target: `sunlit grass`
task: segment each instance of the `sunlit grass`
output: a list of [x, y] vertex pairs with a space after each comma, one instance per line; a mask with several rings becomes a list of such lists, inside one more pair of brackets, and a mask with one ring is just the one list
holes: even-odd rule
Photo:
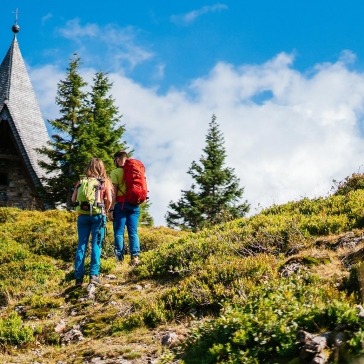
[[[104, 244], [101, 266], [102, 283], [91, 296], [86, 281], [82, 287], [74, 288], [73, 262], [77, 241], [75, 214], [65, 211], [23, 211], [11, 208], [0, 208], [0, 315], [2, 335], [0, 360], [19, 354], [27, 362], [37, 361], [31, 351], [36, 341], [44, 360], [81, 362], [96, 357], [143, 361], [148, 354], [160, 358], [160, 363], [178, 361], [187, 364], [205, 362], [196, 360], [201, 357], [208, 363], [231, 362], [253, 362], [269, 356], [272, 360], [293, 359], [296, 354], [295, 336], [298, 326], [316, 332], [330, 330], [343, 323], [348, 324], [347, 354], [353, 356], [361, 354], [363, 325], [356, 315], [355, 306], [363, 300], [361, 259], [364, 255], [363, 227], [364, 223], [364, 191], [360, 190], [343, 195], [312, 200], [306, 199], [269, 208], [254, 216], [231, 221], [197, 233], [182, 232], [164, 228], [140, 228], [141, 253], [141, 265], [135, 268], [130, 266], [128, 254], [123, 263], [116, 262], [113, 251], [113, 234], [111, 221], [107, 223], [108, 231]], [[81, 331], [85, 340], [62, 346], [62, 333], [55, 332], [55, 328], [61, 320], [65, 321], [65, 333], [77, 326]], [[183, 332], [181, 342], [172, 349], [161, 346], [162, 333], [171, 330]], [[90, 259], [88, 255], [84, 266], [88, 271]]]

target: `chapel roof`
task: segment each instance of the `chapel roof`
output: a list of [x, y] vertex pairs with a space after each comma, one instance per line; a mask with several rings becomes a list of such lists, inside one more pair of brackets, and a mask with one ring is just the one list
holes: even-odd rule
[[17, 39], [17, 34], [20, 28], [15, 24], [12, 29], [14, 34], [12, 42], [0, 66], [0, 120], [7, 120], [26, 168], [34, 184], [39, 185], [40, 178], [46, 174], [38, 164], [39, 159], [45, 158], [37, 152], [35, 148], [40, 148], [45, 146], [49, 140], [49, 136], [27, 71], [19, 46]]

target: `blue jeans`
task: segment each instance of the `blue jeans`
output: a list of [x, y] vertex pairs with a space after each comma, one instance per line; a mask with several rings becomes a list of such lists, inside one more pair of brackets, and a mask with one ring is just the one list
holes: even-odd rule
[[129, 242], [129, 250], [131, 256], [139, 256], [140, 252], [140, 245], [138, 233], [138, 222], [140, 214], [140, 205], [133, 205], [126, 202], [119, 202], [114, 205], [113, 219], [114, 237], [114, 241], [115, 253], [118, 260], [123, 260], [124, 256], [124, 231], [126, 226], [128, 234]]
[[78, 245], [75, 257], [75, 279], [83, 279], [85, 273], [84, 268], [84, 264], [90, 235], [91, 233], [91, 253], [90, 272], [90, 276], [94, 275], [98, 276], [100, 269], [100, 262], [102, 247], [102, 243], [105, 236], [106, 222], [106, 216], [100, 214], [96, 215], [80, 214], [77, 221], [78, 237]]

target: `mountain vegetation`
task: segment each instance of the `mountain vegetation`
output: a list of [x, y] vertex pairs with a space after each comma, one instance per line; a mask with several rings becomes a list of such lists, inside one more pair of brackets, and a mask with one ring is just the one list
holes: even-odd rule
[[195, 182], [191, 187], [191, 189], [182, 191], [182, 197], [176, 202], [170, 202], [169, 206], [169, 210], [166, 215], [167, 226], [184, 230], [190, 230], [194, 232], [220, 223], [242, 217], [249, 211], [250, 206], [247, 201], [241, 202], [244, 190], [244, 188], [239, 187], [239, 180], [234, 173], [234, 169], [225, 166], [225, 161], [227, 156], [224, 144], [225, 143], [223, 135], [216, 120], [216, 116], [213, 114], [206, 137], [206, 145], [200, 158], [199, 163], [193, 161], [188, 173], [192, 177]]
[[153, 228], [140, 227], [142, 264], [132, 268], [127, 261], [117, 264], [112, 251], [112, 226], [108, 221], [108, 233], [104, 245], [102, 261], [102, 284], [97, 286], [85, 284], [81, 287], [74, 287], [73, 261], [76, 244], [76, 217], [73, 212], [54, 210], [44, 212], [19, 210], [14, 208], [0, 208], [0, 363], [149, 363], [202, 364], [227, 363], [360, 363], [364, 356], [363, 268], [364, 244], [364, 191], [349, 178], [339, 185], [348, 187], [346, 192], [313, 199], [305, 198], [265, 209], [251, 217], [242, 217], [194, 232], [178, 231], [163, 227]]
[[109, 172], [113, 167], [113, 156], [116, 151], [125, 148], [125, 143], [120, 142], [125, 130], [123, 125], [118, 125], [121, 118], [112, 98], [109, 94], [112, 86], [106, 74], [99, 72], [95, 74], [90, 93], [84, 90], [88, 84], [83, 79], [79, 72], [80, 58], [76, 56], [70, 60], [65, 79], [59, 82], [56, 99], [56, 103], [59, 107], [60, 117], [49, 121], [53, 131], [52, 138], [48, 145], [38, 151], [47, 158], [40, 161], [40, 165], [48, 174], [42, 179], [47, 193], [45, 197], [55, 205], [64, 205], [70, 208], [72, 191], [74, 185], [84, 173], [89, 160], [94, 157], [101, 158]]

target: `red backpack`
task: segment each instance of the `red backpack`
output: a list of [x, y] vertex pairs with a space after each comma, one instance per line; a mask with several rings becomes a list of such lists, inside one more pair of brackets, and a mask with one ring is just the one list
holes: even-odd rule
[[126, 159], [125, 163], [123, 167], [123, 181], [125, 181], [126, 188], [126, 192], [124, 196], [125, 201], [135, 205], [138, 205], [142, 203], [147, 200], [147, 194], [148, 192], [147, 187], [147, 183], [145, 173], [145, 167], [142, 162], [136, 159]]

